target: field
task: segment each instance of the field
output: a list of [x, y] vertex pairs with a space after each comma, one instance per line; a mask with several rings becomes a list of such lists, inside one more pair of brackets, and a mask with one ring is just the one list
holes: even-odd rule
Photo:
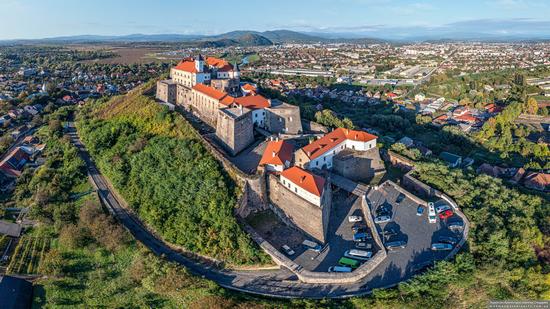
[[173, 50], [169, 47], [154, 47], [132, 46], [114, 46], [106, 45], [100, 46], [78, 45], [70, 47], [79, 50], [99, 50], [109, 51], [117, 54], [118, 57], [96, 60], [88, 60], [83, 62], [86, 63], [113, 64], [139, 64], [155, 62], [169, 62], [173, 60], [156, 54], [164, 51]]
[[39, 273], [39, 266], [41, 260], [50, 247], [50, 239], [45, 237], [23, 236], [19, 241], [12, 256], [7, 269], [7, 273], [12, 274], [35, 274]]

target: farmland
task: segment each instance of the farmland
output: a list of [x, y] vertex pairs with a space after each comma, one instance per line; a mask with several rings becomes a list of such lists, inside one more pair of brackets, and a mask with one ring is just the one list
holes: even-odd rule
[[29, 236], [25, 235], [20, 239], [10, 260], [7, 270], [7, 274], [35, 274], [39, 273], [39, 268], [40, 262], [50, 247], [50, 238], [44, 237]]

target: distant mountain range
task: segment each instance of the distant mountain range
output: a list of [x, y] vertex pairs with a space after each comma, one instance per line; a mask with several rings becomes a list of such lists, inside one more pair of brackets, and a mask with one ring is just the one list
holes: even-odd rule
[[204, 47], [248, 46], [259, 46], [290, 43], [314, 43], [347, 42], [380, 43], [385, 40], [365, 38], [337, 38], [329, 35], [325, 36], [321, 36], [288, 30], [276, 30], [263, 32], [240, 30], [217, 35], [195, 35], [173, 34], [135, 34], [119, 36], [87, 35], [67, 36], [55, 37], [40, 39], [16, 40], [0, 41], [0, 43], [9, 44], [13, 44], [17, 43], [28, 44], [46, 43], [55, 44], [102, 43], [107, 43], [124, 42], [128, 43], [151, 42], [177, 42], [186, 43], [191, 46]]
[[456, 22], [438, 26], [387, 26], [381, 25], [346, 28], [326, 28], [317, 30], [303, 31], [275, 30], [262, 32], [258, 31], [239, 30], [216, 35], [158, 34], [135, 34], [119, 36], [84, 35], [56, 37], [32, 40], [20, 40], [0, 41], [0, 44], [39, 44], [43, 43], [56, 44], [79, 43], [104, 43], [125, 42], [129, 43], [146, 42], [159, 42], [182, 43], [189, 46], [206, 47], [249, 46], [259, 46], [290, 43], [357, 43], [370, 44], [390, 42], [440, 42], [473, 41], [499, 42], [514, 41], [550, 41], [550, 21], [541, 21], [529, 19], [497, 20], [485, 19]]

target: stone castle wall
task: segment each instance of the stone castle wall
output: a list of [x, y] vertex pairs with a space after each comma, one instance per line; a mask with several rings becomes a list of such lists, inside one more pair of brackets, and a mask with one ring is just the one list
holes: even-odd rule
[[297, 195], [293, 192], [289, 190], [278, 181], [277, 177], [273, 175], [269, 175], [268, 179], [269, 195], [269, 200], [273, 211], [286, 223], [294, 226], [319, 241], [325, 244], [328, 225], [328, 221], [330, 212], [330, 203], [326, 206], [322, 208], [312, 204]]

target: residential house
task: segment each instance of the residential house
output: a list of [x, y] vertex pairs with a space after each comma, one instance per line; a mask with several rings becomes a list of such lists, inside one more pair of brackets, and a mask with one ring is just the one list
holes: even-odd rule
[[525, 186], [526, 187], [531, 189], [545, 192], [550, 191], [550, 174], [540, 173], [536, 173], [532, 172], [528, 174], [524, 178], [523, 182]]

